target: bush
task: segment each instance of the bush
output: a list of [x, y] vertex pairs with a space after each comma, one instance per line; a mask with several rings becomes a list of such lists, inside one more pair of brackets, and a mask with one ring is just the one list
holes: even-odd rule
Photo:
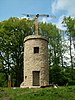
[[75, 85], [75, 80], [70, 80], [68, 83], [68, 85]]

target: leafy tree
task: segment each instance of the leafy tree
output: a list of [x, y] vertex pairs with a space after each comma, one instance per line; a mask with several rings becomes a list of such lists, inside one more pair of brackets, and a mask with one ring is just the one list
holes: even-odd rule
[[66, 28], [67, 26], [67, 32], [69, 37], [70, 45], [69, 50], [70, 48], [70, 57], [71, 61], [72, 73], [72, 79], [73, 77], [73, 65], [74, 65], [72, 52], [72, 47], [71, 49], [72, 44], [72, 40], [75, 41], [74, 38], [75, 40], [75, 19], [74, 19], [69, 16], [70, 17], [64, 17], [64, 19], [62, 23], [63, 23]]
[[60, 42], [61, 38], [61, 34], [60, 34], [58, 29], [57, 29], [55, 25], [52, 25], [52, 23], [43, 23], [45, 24], [41, 23], [39, 29], [40, 27], [40, 31], [42, 35], [48, 37], [49, 41], [48, 50], [49, 48], [49, 66], [53, 65], [51, 64], [55, 65], [59, 65], [60, 63], [61, 47], [61, 43]]
[[[8, 75], [11, 75], [12, 82], [12, 86], [19, 86], [20, 84], [23, 80], [23, 48], [24, 50], [23, 45], [23, 41], [26, 36], [33, 34], [34, 26], [33, 21], [25, 19], [26, 18], [22, 19], [21, 19], [14, 17], [12, 19], [12, 17], [7, 20], [0, 22], [0, 68], [4, 74], [2, 75], [5, 75], [5, 80], [8, 80]], [[66, 84], [66, 80], [68, 79], [65, 74], [65, 72], [63, 72], [63, 70], [60, 66], [64, 67], [63, 66], [63, 54], [62, 56], [63, 51], [61, 34], [63, 33], [59, 32], [59, 28], [58, 30], [55, 25], [52, 25], [52, 23], [39, 23], [39, 33], [43, 36], [44, 36], [48, 37], [49, 41], [48, 47], [49, 51], [48, 53], [49, 59], [48, 57], [49, 62], [50, 72], [50, 83], [55, 82], [53, 83], [61, 85]]]
[[5, 70], [3, 71], [9, 75], [12, 69], [12, 77], [13, 75], [15, 80], [16, 79], [15, 85], [18, 86], [19, 86], [22, 81], [23, 77], [23, 41], [25, 37], [26, 36], [32, 34], [31, 25], [32, 25], [32, 21], [25, 19], [21, 19], [15, 17], [11, 18], [2, 22], [0, 22], [0, 56], [2, 60], [2, 62], [1, 62], [3, 66], [1, 67]]
[[61, 85], [59, 86], [66, 85], [68, 83], [68, 79], [65, 72], [64, 73], [64, 68], [63, 68], [59, 66], [53, 66], [50, 70], [50, 83], [55, 84]]
[[57, 26], [50, 24], [52, 23], [43, 23], [45, 24], [41, 23], [40, 26], [41, 31], [40, 29], [41, 34], [47, 37], [48, 37], [49, 41], [48, 48], [48, 56], [49, 64], [49, 68], [50, 76], [49, 74], [50, 80], [49, 78], [51, 84], [52, 83], [60, 85], [63, 85], [67, 83], [67, 76], [66, 78], [65, 74], [62, 73], [66, 73], [61, 71], [63, 70], [60, 66], [64, 67], [62, 66], [64, 66], [63, 61], [63, 55], [62, 54], [64, 51], [62, 45], [63, 47], [62, 42], [62, 31], [60, 31], [60, 30], [55, 27]]

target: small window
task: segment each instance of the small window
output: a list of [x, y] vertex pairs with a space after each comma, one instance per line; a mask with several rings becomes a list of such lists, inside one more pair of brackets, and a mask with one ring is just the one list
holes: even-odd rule
[[25, 76], [25, 78], [26, 80], [27, 76]]
[[39, 47], [34, 47], [34, 53], [39, 53]]

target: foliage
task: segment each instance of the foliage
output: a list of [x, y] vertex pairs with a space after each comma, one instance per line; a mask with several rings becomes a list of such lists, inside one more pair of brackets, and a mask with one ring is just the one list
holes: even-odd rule
[[[14, 17], [12, 17], [7, 20], [0, 22], [0, 71], [1, 73], [0, 78], [0, 82], [4, 81], [4, 85], [0, 84], [0, 86], [7, 86], [8, 75], [11, 75], [12, 86], [19, 86], [20, 84], [23, 80], [23, 47], [23, 41], [26, 36], [31, 35], [33, 34], [34, 30], [34, 26], [33, 21], [25, 19], [26, 18], [21, 19]], [[72, 65], [69, 69], [66, 65], [66, 69], [64, 66], [64, 64], [63, 57], [64, 59], [63, 53], [65, 53], [67, 49], [67, 46], [63, 46], [62, 43], [62, 32], [59, 31], [56, 26], [51, 23], [39, 23], [39, 34], [48, 38], [49, 39], [48, 48], [48, 56], [50, 72], [50, 83], [52, 83], [60, 85], [65, 85], [70, 83], [71, 84], [73, 82], [70, 82], [71, 80], [74, 81], [75, 77], [74, 76], [75, 72], [73, 68], [73, 70], [71, 70]], [[67, 18], [65, 17], [63, 22], [67, 27], [67, 31], [68, 33], [71, 32], [71, 36], [69, 33], [69, 37], [70, 35], [74, 40], [74, 19], [70, 18], [72, 17]], [[70, 55], [72, 59], [71, 52], [71, 44], [70, 46]], [[73, 76], [73, 80], [72, 80], [72, 76]], [[3, 77], [3, 81], [2, 79]]]
[[69, 17], [64, 17], [63, 22], [62, 22], [67, 29], [66, 32], [69, 34], [67, 34], [70, 38], [71, 36], [74, 42], [75, 40], [75, 19], [73, 17], [72, 19], [70, 15]]
[[65, 74], [64, 69], [63, 69], [59, 66], [53, 66], [51, 67], [49, 73], [50, 71], [50, 76], [49, 74], [50, 78], [51, 79], [49, 79], [51, 84], [58, 84], [59, 86], [63, 85], [67, 85], [65, 84], [68, 83], [68, 79]]
[[[71, 16], [68, 17], [64, 17], [64, 19], [62, 23], [63, 23], [66, 28], [67, 26], [67, 32], [69, 37], [70, 45], [69, 47], [70, 53], [71, 65], [72, 71], [73, 73], [74, 67], [74, 65], [75, 63], [73, 59], [75, 59], [73, 54], [72, 53], [72, 45], [73, 43], [75, 49], [75, 19], [70, 17]], [[71, 72], [71, 74], [73, 80], [73, 75]]]
[[75, 86], [71, 86], [67, 87], [58, 87], [57, 89], [53, 88], [48, 87], [50, 88], [46, 88], [32, 89], [27, 89], [29, 88], [23, 89], [18, 88], [14, 89], [7, 89], [9, 88], [3, 89], [5, 88], [1, 89], [0, 90], [0, 98], [4, 100], [6, 98], [9, 100], [63, 100], [61, 99], [66, 100], [74, 100], [75, 98]]
[[14, 17], [15, 18], [11, 18], [2, 22], [0, 22], [0, 54], [1, 60], [0, 58], [1, 62], [0, 63], [2, 64], [1, 67], [4, 73], [6, 73], [6, 80], [8, 79], [8, 75], [11, 74], [12, 78], [16, 79], [15, 85], [18, 86], [20, 86], [18, 85], [22, 82], [23, 76], [23, 41], [25, 37], [26, 36], [32, 34], [31, 25], [32, 25], [32, 21], [25, 19], [21, 19]]
[[40, 27], [41, 33], [42, 35], [48, 37], [49, 39], [49, 43], [48, 48], [49, 46], [48, 50], [49, 48], [49, 55], [48, 53], [49, 57], [49, 67], [51, 64], [55, 65], [59, 65], [60, 63], [61, 49], [61, 42], [60, 44], [61, 40], [61, 33], [59, 33], [59, 31], [54, 24], [53, 26], [52, 23], [43, 23], [45, 24], [41, 23], [40, 24], [39, 29]]

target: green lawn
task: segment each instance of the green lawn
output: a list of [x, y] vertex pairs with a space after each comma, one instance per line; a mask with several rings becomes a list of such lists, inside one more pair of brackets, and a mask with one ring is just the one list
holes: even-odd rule
[[25, 89], [19, 88], [13, 89], [12, 87], [11, 89], [5, 88], [0, 88], [0, 100], [75, 100], [75, 86], [69, 86], [65, 87], [53, 88], [50, 87], [46, 88], [30, 89], [26, 88], [27, 89], [23, 88]]

